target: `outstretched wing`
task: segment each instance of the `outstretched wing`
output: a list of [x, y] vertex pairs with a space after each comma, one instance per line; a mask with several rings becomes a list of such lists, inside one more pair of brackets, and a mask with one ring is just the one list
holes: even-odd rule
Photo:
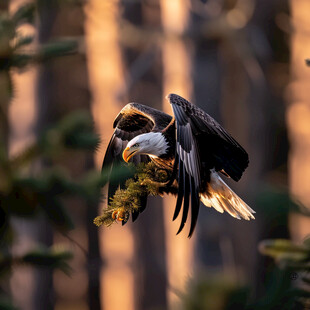
[[[123, 150], [125, 149], [128, 142], [138, 135], [152, 131], [162, 131], [171, 121], [172, 117], [163, 112], [157, 110], [153, 108], [136, 103], [129, 103], [122, 109], [114, 121], [113, 126], [115, 129], [107, 148], [103, 162], [102, 169], [105, 173], [108, 173], [109, 184], [108, 185], [108, 202], [119, 187], [123, 188], [125, 184], [118, 181], [112, 181], [111, 177], [117, 168], [124, 163], [122, 156]], [[143, 162], [148, 162], [149, 160], [148, 156], [144, 155], [136, 155], [131, 160], [136, 164]], [[143, 204], [137, 212], [132, 213], [132, 220], [135, 221], [140, 213], [145, 209], [147, 200], [145, 197]], [[121, 223], [126, 224], [127, 220]]]
[[174, 162], [179, 166], [178, 184], [179, 183], [178, 197], [175, 210], [174, 219], [179, 215], [183, 202], [183, 212], [180, 227], [178, 233], [182, 230], [187, 219], [189, 206], [189, 195], [191, 202], [191, 224], [189, 236], [191, 236], [195, 228], [198, 216], [200, 199], [199, 192], [205, 188], [206, 182], [210, 181], [210, 169], [215, 168], [216, 171], [221, 171], [236, 181], [240, 179], [244, 170], [248, 165], [248, 156], [245, 150], [210, 116], [205, 112], [178, 95], [170, 94], [167, 97], [172, 107], [176, 121], [177, 135], [176, 151], [178, 159]]

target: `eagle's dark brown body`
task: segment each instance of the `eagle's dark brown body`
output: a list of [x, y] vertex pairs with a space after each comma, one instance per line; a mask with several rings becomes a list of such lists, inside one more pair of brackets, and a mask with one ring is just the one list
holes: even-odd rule
[[[231, 215], [237, 218], [241, 217], [247, 219], [253, 218], [254, 211], [248, 206], [227, 186], [218, 173], [222, 173], [236, 181], [240, 179], [249, 162], [247, 153], [231, 135], [208, 114], [178, 95], [171, 94], [167, 97], [170, 102], [174, 113], [174, 117], [152, 108], [136, 103], [130, 103], [124, 107], [114, 121], [115, 130], [106, 152], [103, 167], [111, 167], [112, 172], [115, 161], [122, 161], [122, 153], [125, 160], [130, 159], [135, 163], [152, 160], [158, 166], [169, 170], [171, 179], [166, 189], [167, 193], [170, 189], [177, 194], [177, 199], [174, 220], [178, 215], [183, 205], [183, 211], [179, 232], [182, 230], [187, 219], [189, 206], [191, 204], [191, 226], [189, 236], [193, 234], [198, 215], [200, 200], [207, 206], [213, 206], [217, 211], [222, 212], [226, 211]], [[109, 191], [109, 197], [114, 193], [119, 184], [110, 184]]]

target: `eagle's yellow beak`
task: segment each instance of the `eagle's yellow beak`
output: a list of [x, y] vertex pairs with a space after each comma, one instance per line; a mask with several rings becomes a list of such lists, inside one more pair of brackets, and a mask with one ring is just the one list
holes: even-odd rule
[[140, 149], [137, 147], [126, 147], [124, 150], [122, 155], [125, 162], [128, 162]]

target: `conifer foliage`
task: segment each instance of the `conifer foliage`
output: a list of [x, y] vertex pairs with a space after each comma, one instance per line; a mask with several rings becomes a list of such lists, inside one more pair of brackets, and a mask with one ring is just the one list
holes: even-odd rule
[[[273, 258], [281, 270], [284, 276], [288, 277], [291, 282], [289, 289], [282, 291], [282, 295], [277, 304], [285, 304], [282, 309], [309, 309], [310, 305], [310, 239], [308, 236], [302, 244], [296, 244], [289, 240], [285, 239], [275, 239], [262, 241], [259, 246], [260, 252]], [[276, 296], [272, 296], [275, 300]]]
[[[14, 88], [11, 74], [12, 70], [26, 69], [30, 66], [52, 60], [56, 57], [60, 57], [77, 52], [78, 43], [74, 40], [61, 40], [40, 46], [36, 50], [26, 49], [34, 39], [30, 36], [22, 36], [18, 30], [21, 25], [35, 23], [36, 9], [35, 3], [22, 5], [12, 16], [6, 11], [0, 11], [0, 221], [0, 309], [15, 309], [10, 301], [8, 285], [12, 267], [26, 264], [39, 267], [56, 268], [68, 273], [70, 269], [69, 261], [72, 255], [68, 250], [59, 246], [47, 248], [39, 244], [33, 249], [18, 256], [12, 254], [11, 246], [18, 237], [12, 226], [11, 221], [13, 217], [26, 218], [33, 218], [44, 215], [54, 227], [64, 233], [73, 228], [74, 224], [66, 208], [64, 197], [73, 196], [78, 196], [92, 203], [100, 201], [100, 190], [105, 181], [105, 176], [100, 174], [100, 172], [90, 171], [79, 180], [73, 180], [63, 166], [57, 164], [68, 153], [73, 157], [75, 152], [93, 152], [99, 144], [99, 136], [94, 132], [92, 118], [86, 111], [79, 111], [69, 114], [56, 125], [43, 132], [37, 137], [37, 141], [14, 157], [9, 157], [8, 146], [9, 129], [8, 112], [11, 100], [15, 97]], [[34, 163], [39, 163], [44, 161], [50, 164], [43, 167], [36, 174], [31, 168]]]
[[169, 172], [166, 170], [158, 168], [152, 161], [148, 163], [140, 163], [135, 170], [134, 166], [130, 166], [126, 169], [123, 168], [122, 176], [124, 177], [135, 171], [134, 176], [126, 181], [124, 186], [122, 186], [116, 190], [115, 194], [110, 199], [107, 208], [103, 209], [102, 214], [94, 219], [94, 223], [98, 226], [104, 225], [109, 226], [118, 220], [120, 221], [127, 222], [129, 215], [133, 212], [141, 212], [146, 203], [147, 197], [150, 196], [163, 195], [164, 192], [177, 192], [177, 188], [173, 187], [174, 186], [167, 187], [167, 182], [169, 182]]

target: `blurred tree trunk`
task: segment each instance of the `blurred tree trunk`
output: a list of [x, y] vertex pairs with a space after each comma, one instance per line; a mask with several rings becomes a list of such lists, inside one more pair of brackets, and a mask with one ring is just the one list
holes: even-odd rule
[[[310, 21], [308, 13], [310, 9], [310, 2], [306, 0], [302, 0], [296, 1], [290, 0], [293, 31], [290, 42], [291, 52], [290, 64], [291, 80], [288, 87], [289, 103], [286, 116], [288, 127], [290, 143], [289, 170], [289, 182], [292, 195], [304, 206], [310, 210], [310, 194], [309, 190], [310, 178], [310, 94], [309, 90], [310, 86], [310, 69], [305, 63], [305, 59], [310, 58], [310, 44], [309, 37]], [[297, 241], [303, 240], [310, 232], [310, 224], [309, 217], [305, 217], [301, 215], [292, 214], [290, 226], [293, 238]]]
[[[266, 151], [266, 139], [254, 139], [254, 137], [268, 137], [268, 117], [264, 117], [267, 113], [265, 102], [267, 101], [268, 92], [264, 83], [264, 77], [257, 61], [252, 53], [249, 45], [246, 39], [246, 33], [250, 27], [247, 23], [241, 29], [237, 29], [227, 21], [227, 33], [224, 32], [219, 45], [220, 62], [222, 70], [222, 77], [221, 82], [222, 86], [220, 110], [223, 124], [228, 131], [248, 152], [250, 161], [249, 167], [245, 172], [242, 178], [237, 184], [228, 180], [228, 184], [232, 184], [233, 189], [237, 192], [239, 196], [255, 209], [253, 205], [253, 189], [258, 187], [257, 182], [266, 171], [266, 162], [261, 161], [269, 156], [264, 155]], [[251, 274], [255, 271], [256, 259], [257, 225], [259, 221], [237, 221], [231, 217], [223, 217], [223, 229], [220, 242], [227, 237], [231, 245], [232, 252], [228, 254], [226, 248], [221, 248], [223, 263], [229, 255], [233, 258], [234, 271], [240, 281], [246, 275]], [[242, 8], [236, 8], [242, 15], [247, 16], [246, 5]], [[255, 1], [247, 1], [253, 5]], [[255, 280], [248, 277], [249, 282]], [[251, 128], [248, 124], [252, 124]]]
[[[202, 262], [207, 266], [223, 266], [225, 271], [229, 271], [240, 280], [246, 275], [254, 273], [258, 259], [256, 247], [258, 239], [270, 237], [270, 224], [276, 231], [274, 222], [278, 221], [281, 226], [280, 214], [264, 215], [255, 203], [255, 195], [259, 195], [263, 186], [259, 181], [272, 169], [278, 169], [281, 165], [285, 166], [286, 162], [285, 147], [279, 152], [275, 149], [274, 140], [283, 147], [282, 140], [285, 140], [285, 129], [282, 111], [283, 107], [282, 94], [275, 96], [267, 86], [268, 71], [272, 62], [273, 46], [269, 45], [269, 34], [274, 40], [274, 22], [276, 11], [277, 1], [258, 1], [242, 1], [228, 2], [222, 8], [210, 6], [207, 14], [202, 19], [200, 14], [194, 15], [193, 29], [205, 29], [203, 37], [198, 38], [195, 53], [193, 74], [195, 89], [194, 94], [197, 104], [219, 121], [248, 152], [250, 160], [249, 166], [239, 183], [227, 181], [242, 199], [258, 211], [257, 219], [251, 222], [237, 221], [226, 214], [221, 215], [213, 210], [201, 212], [201, 217], [204, 223], [200, 230], [198, 248]], [[260, 281], [261, 276], [247, 278], [254, 286], [256, 281]], [[230, 19], [232, 12], [240, 14], [244, 19]], [[287, 237], [287, 230], [282, 228], [281, 233], [272, 237]], [[285, 184], [285, 170], [283, 174], [282, 184], [273, 184], [279, 186]], [[264, 264], [260, 262], [259, 271], [261, 275]], [[280, 61], [275, 54], [274, 61]], [[274, 82], [278, 76], [271, 76]], [[288, 52], [283, 48], [282, 55]], [[278, 37], [282, 36], [279, 31]]]
[[[10, 93], [9, 89], [11, 88], [10, 81], [9, 73], [1, 68], [0, 71], [0, 90], [2, 95], [0, 101], [0, 142], [4, 149], [4, 153], [7, 151], [8, 135], [8, 127], [7, 118], [8, 108], [10, 100]], [[6, 57], [5, 52], [6, 54], [8, 44], [9, 44], [8, 40], [5, 40], [5, 36], [2, 36], [2, 40], [0, 43], [0, 53], [5, 55], [0, 55], [0, 57]], [[9, 1], [5, 0], [0, 2], [0, 11], [8, 12], [8, 7]], [[6, 156], [7, 154], [2, 154]]]
[[2, 0], [0, 3], [0, 10], [6, 11], [8, 9], [9, 1], [10, 0]]
[[[170, 0], [172, 1], [160, 0], [162, 21], [165, 38], [162, 45], [163, 61], [163, 92], [165, 96], [171, 93], [176, 93], [186, 98], [191, 101], [192, 95], [192, 59], [190, 43], [182, 36], [188, 28], [189, 22], [189, 1], [179, 0]], [[169, 309], [183, 309], [182, 301], [175, 292], [179, 291], [183, 293], [187, 291], [186, 285], [189, 279], [189, 275], [193, 274], [193, 256], [196, 234], [190, 239], [186, 238], [188, 226], [176, 237], [176, 232], [178, 231], [180, 218], [172, 223], [173, 214], [177, 198], [170, 196], [164, 198], [164, 211], [167, 253], [166, 257], [167, 263], [168, 287], [167, 292]], [[163, 104], [163, 110], [170, 115], [172, 114], [171, 106], [165, 98]]]
[[[55, 306], [61, 308], [71, 308], [87, 304], [86, 296], [88, 291], [88, 300], [90, 309], [100, 309], [99, 298], [99, 279], [93, 267], [85, 270], [85, 266], [91, 267], [98, 259], [99, 252], [97, 238], [97, 231], [95, 227], [86, 223], [91, 223], [96, 213], [96, 206], [87, 206], [79, 200], [72, 199], [65, 202], [76, 227], [70, 234], [71, 238], [84, 249], [88, 247], [88, 255], [78, 247], [73, 247], [74, 257], [72, 264], [74, 271], [71, 278], [57, 272], [53, 275], [51, 271], [45, 271], [39, 274], [36, 292], [36, 309], [51, 309]], [[38, 83], [38, 123], [37, 128], [39, 132], [56, 122], [62, 117], [74, 110], [80, 109], [89, 110], [90, 95], [88, 88], [88, 76], [86, 66], [86, 60], [84, 55], [78, 54], [60, 58], [41, 67]], [[64, 3], [54, 0], [39, 0], [39, 9], [40, 24], [39, 33], [39, 43], [45, 43], [58, 37], [84, 36], [83, 26], [84, 18], [82, 4]], [[86, 155], [75, 156], [74, 161], [70, 158], [64, 158], [62, 163], [75, 179], [83, 172], [93, 167], [92, 154]], [[53, 240], [65, 241], [64, 237], [56, 234], [42, 221], [40, 241], [48, 246], [53, 244]], [[53, 281], [55, 290], [53, 294]]]
[[[41, 67], [38, 78], [37, 87], [38, 96], [37, 97], [37, 120], [36, 133], [37, 135], [48, 126], [56, 122], [55, 111], [57, 105], [53, 101], [53, 82], [52, 71], [49, 64]], [[55, 294], [53, 284], [53, 272], [50, 270], [41, 270], [36, 272], [36, 277], [34, 293], [34, 309], [38, 310], [43, 308], [49, 310], [53, 309], [55, 305]], [[38, 36], [39, 44], [48, 42], [52, 35], [52, 31], [55, 21], [58, 8], [56, 6], [56, 0], [48, 1], [43, 0], [39, 2], [39, 11], [40, 27], [38, 30]], [[38, 223], [36, 228], [38, 231], [38, 242], [47, 246], [48, 247], [53, 244], [53, 230], [46, 219], [41, 219]]]
[[[9, 147], [8, 143], [9, 137], [9, 124], [8, 120], [9, 106], [11, 99], [11, 79], [10, 72], [5, 68], [6, 64], [0, 68], [0, 132], [0, 156], [4, 159], [6, 159], [9, 153]], [[7, 212], [0, 206], [0, 239], [4, 238], [5, 239], [9, 231], [9, 225], [6, 224], [7, 220]], [[9, 37], [6, 38], [4, 31], [2, 29], [0, 45], [0, 58], [6, 58], [9, 44]], [[8, 14], [9, 8], [9, 2], [5, 0], [0, 3], [0, 14]], [[1, 177], [0, 183], [2, 188], [6, 188], [7, 184], [6, 180]], [[9, 292], [10, 288], [9, 283], [3, 284], [4, 285], [3, 289]], [[3, 246], [8, 243], [0, 241], [3, 248], [2, 251], [6, 251], [9, 250]], [[7, 167], [0, 167], [0, 173], [2, 177], [3, 169], [7, 169]], [[3, 59], [1, 60], [1, 64], [3, 64]]]
[[[110, 139], [113, 132], [112, 122], [120, 110], [127, 101], [127, 92], [123, 93], [122, 100], [120, 100], [120, 86], [124, 84], [123, 62], [121, 56], [121, 50], [119, 44], [119, 27], [121, 11], [120, 5], [118, 0], [112, 1], [90, 0], [86, 6], [85, 10], [87, 17], [86, 22], [88, 66], [90, 74], [90, 83], [93, 97], [92, 104], [92, 111], [95, 121], [97, 132], [101, 135], [102, 144], [100, 149], [96, 154], [96, 162], [98, 169], [101, 169], [103, 158]], [[99, 229], [100, 233], [100, 244], [101, 256], [104, 263], [101, 270], [97, 268], [96, 272], [100, 274], [101, 286], [101, 295], [102, 309], [108, 310], [111, 309], [119, 310], [124, 309], [132, 310], [136, 309], [134, 303], [135, 286], [133, 265], [134, 261], [134, 244], [133, 235], [130, 223], [124, 226], [115, 224], [110, 228], [103, 227]], [[98, 211], [100, 214], [102, 208], [106, 201], [105, 200]]]
[[[218, 36], [212, 37], [208, 32], [197, 38], [195, 42], [195, 48], [193, 52], [193, 67], [192, 72], [193, 86], [193, 96], [195, 103], [214, 118], [224, 125], [222, 121], [221, 108], [219, 103], [221, 98], [223, 85], [221, 79], [222, 76], [221, 71], [219, 47], [219, 40]], [[226, 272], [227, 268], [225, 265], [228, 259], [230, 266], [235, 262], [230, 260], [234, 253], [230, 253], [231, 249], [231, 237], [226, 235], [229, 230], [224, 223], [227, 215], [218, 213], [213, 209], [206, 208], [201, 204], [201, 209], [199, 217], [202, 224], [198, 227], [197, 238], [197, 258], [202, 264], [207, 273], [215, 268], [223, 268]], [[193, 13], [192, 18], [192, 25], [193, 29], [202, 29], [205, 24], [212, 24], [212, 19], [207, 15], [202, 18]], [[224, 239], [225, 246], [227, 259], [223, 258], [223, 252], [221, 244]], [[215, 27], [221, 29], [220, 24]]]
[[[227, 36], [223, 36], [220, 46], [220, 53], [222, 66], [223, 70], [221, 104], [221, 108], [224, 125], [227, 129], [248, 152], [250, 161], [249, 166], [238, 184], [233, 183], [233, 187], [240, 197], [255, 209], [253, 193], [261, 186], [258, 182], [267, 171], [268, 161], [263, 161], [271, 157], [266, 156], [269, 134], [269, 117], [268, 104], [270, 101], [270, 95], [264, 83], [265, 78], [261, 70], [259, 63], [252, 52], [249, 44], [246, 40], [246, 34], [252, 25], [246, 24], [240, 30], [234, 28], [228, 21], [227, 25], [230, 29]], [[260, 217], [254, 221], [249, 222], [241, 221], [226, 217], [224, 219], [224, 226], [221, 238], [228, 237], [233, 249], [231, 255], [237, 277], [239, 281], [246, 275], [254, 274], [257, 262], [257, 241], [259, 225], [264, 225], [263, 217]], [[252, 285], [256, 285], [256, 277], [248, 277], [247, 279]], [[228, 253], [222, 250], [222, 257], [224, 262]], [[247, 14], [239, 7], [239, 11], [246, 16]], [[265, 137], [262, 139], [257, 139], [257, 137]], [[253, 6], [255, 1], [251, 1]]]

